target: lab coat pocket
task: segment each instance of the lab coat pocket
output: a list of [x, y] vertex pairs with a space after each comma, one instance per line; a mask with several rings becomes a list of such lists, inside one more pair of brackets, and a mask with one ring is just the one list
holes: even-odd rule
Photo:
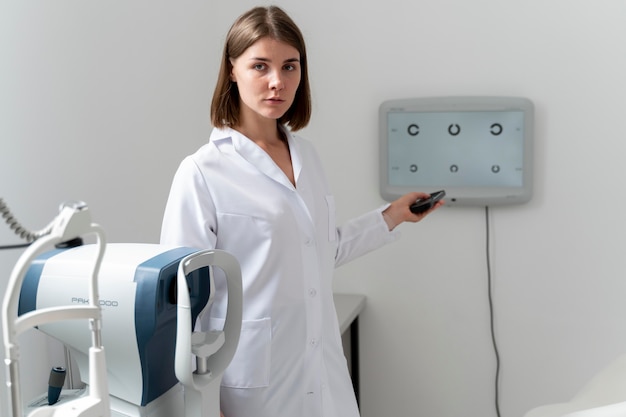
[[326, 195], [326, 200], [328, 212], [328, 234], [330, 243], [336, 241], [336, 236], [337, 230], [336, 231], [335, 209], [335, 203], [334, 196], [330, 195]]
[[[225, 371], [222, 382], [223, 386], [235, 388], [252, 388], [265, 387], [269, 385], [270, 366], [271, 358], [271, 318], [263, 318], [255, 320], [246, 320], [242, 321], [241, 333], [238, 346], [233, 359], [231, 363]], [[223, 328], [224, 319], [211, 319], [216, 324], [220, 320]]]

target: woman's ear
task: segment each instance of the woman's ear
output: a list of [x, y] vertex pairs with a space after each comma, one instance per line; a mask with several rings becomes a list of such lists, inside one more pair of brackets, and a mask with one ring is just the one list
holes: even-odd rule
[[234, 72], [234, 66], [232, 60], [233, 59], [229, 59], [230, 63], [230, 81], [232, 82], [236, 82], [236, 78]]

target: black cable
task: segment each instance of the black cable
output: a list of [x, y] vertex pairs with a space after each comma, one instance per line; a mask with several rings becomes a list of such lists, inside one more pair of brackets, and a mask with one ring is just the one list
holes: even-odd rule
[[[53, 226], [54, 220], [43, 229], [38, 231], [31, 231], [22, 226], [18, 220], [13, 215], [1, 196], [0, 199], [0, 216], [18, 236], [26, 240], [31, 242], [51, 232]], [[78, 202], [68, 204], [80, 205], [85, 203]]]
[[0, 250], [18, 249], [25, 248], [31, 245], [32, 241], [31, 243], [18, 244], [10, 245], [4, 245], [0, 246]]
[[492, 278], [490, 252], [490, 232], [489, 209], [486, 205], [485, 210], [486, 238], [486, 260], [487, 268], [488, 290], [488, 294], [490, 318], [490, 326], [491, 336], [496, 362], [495, 385], [495, 404], [496, 416], [501, 417], [499, 400], [500, 400], [499, 386], [500, 376], [500, 357], [495, 334], [494, 313], [494, 309], [492, 289]]

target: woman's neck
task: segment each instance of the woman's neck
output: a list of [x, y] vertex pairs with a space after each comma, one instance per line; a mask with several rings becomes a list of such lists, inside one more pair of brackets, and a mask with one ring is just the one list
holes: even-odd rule
[[243, 112], [241, 113], [241, 123], [233, 127], [233, 128], [241, 133], [254, 142], [260, 145], [275, 145], [279, 142], [285, 142], [285, 137], [276, 120], [258, 117], [251, 117]]
[[267, 153], [285, 174], [291, 183], [295, 186], [295, 179], [288, 142], [283, 131], [276, 120], [268, 119], [253, 118], [253, 122], [249, 120], [232, 127], [241, 133], [256, 144]]

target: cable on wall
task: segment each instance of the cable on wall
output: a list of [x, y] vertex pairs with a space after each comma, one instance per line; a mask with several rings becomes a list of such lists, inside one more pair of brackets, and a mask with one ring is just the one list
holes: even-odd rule
[[496, 361], [495, 383], [495, 404], [496, 416], [501, 417], [500, 408], [500, 394], [499, 390], [500, 374], [500, 357], [495, 332], [495, 328], [494, 317], [495, 319], [492, 286], [492, 278], [491, 265], [490, 248], [491, 244], [490, 237], [490, 226], [489, 207], [485, 206], [486, 251], [487, 280], [488, 288], [489, 311], [490, 319], [490, 326], [491, 338]]

